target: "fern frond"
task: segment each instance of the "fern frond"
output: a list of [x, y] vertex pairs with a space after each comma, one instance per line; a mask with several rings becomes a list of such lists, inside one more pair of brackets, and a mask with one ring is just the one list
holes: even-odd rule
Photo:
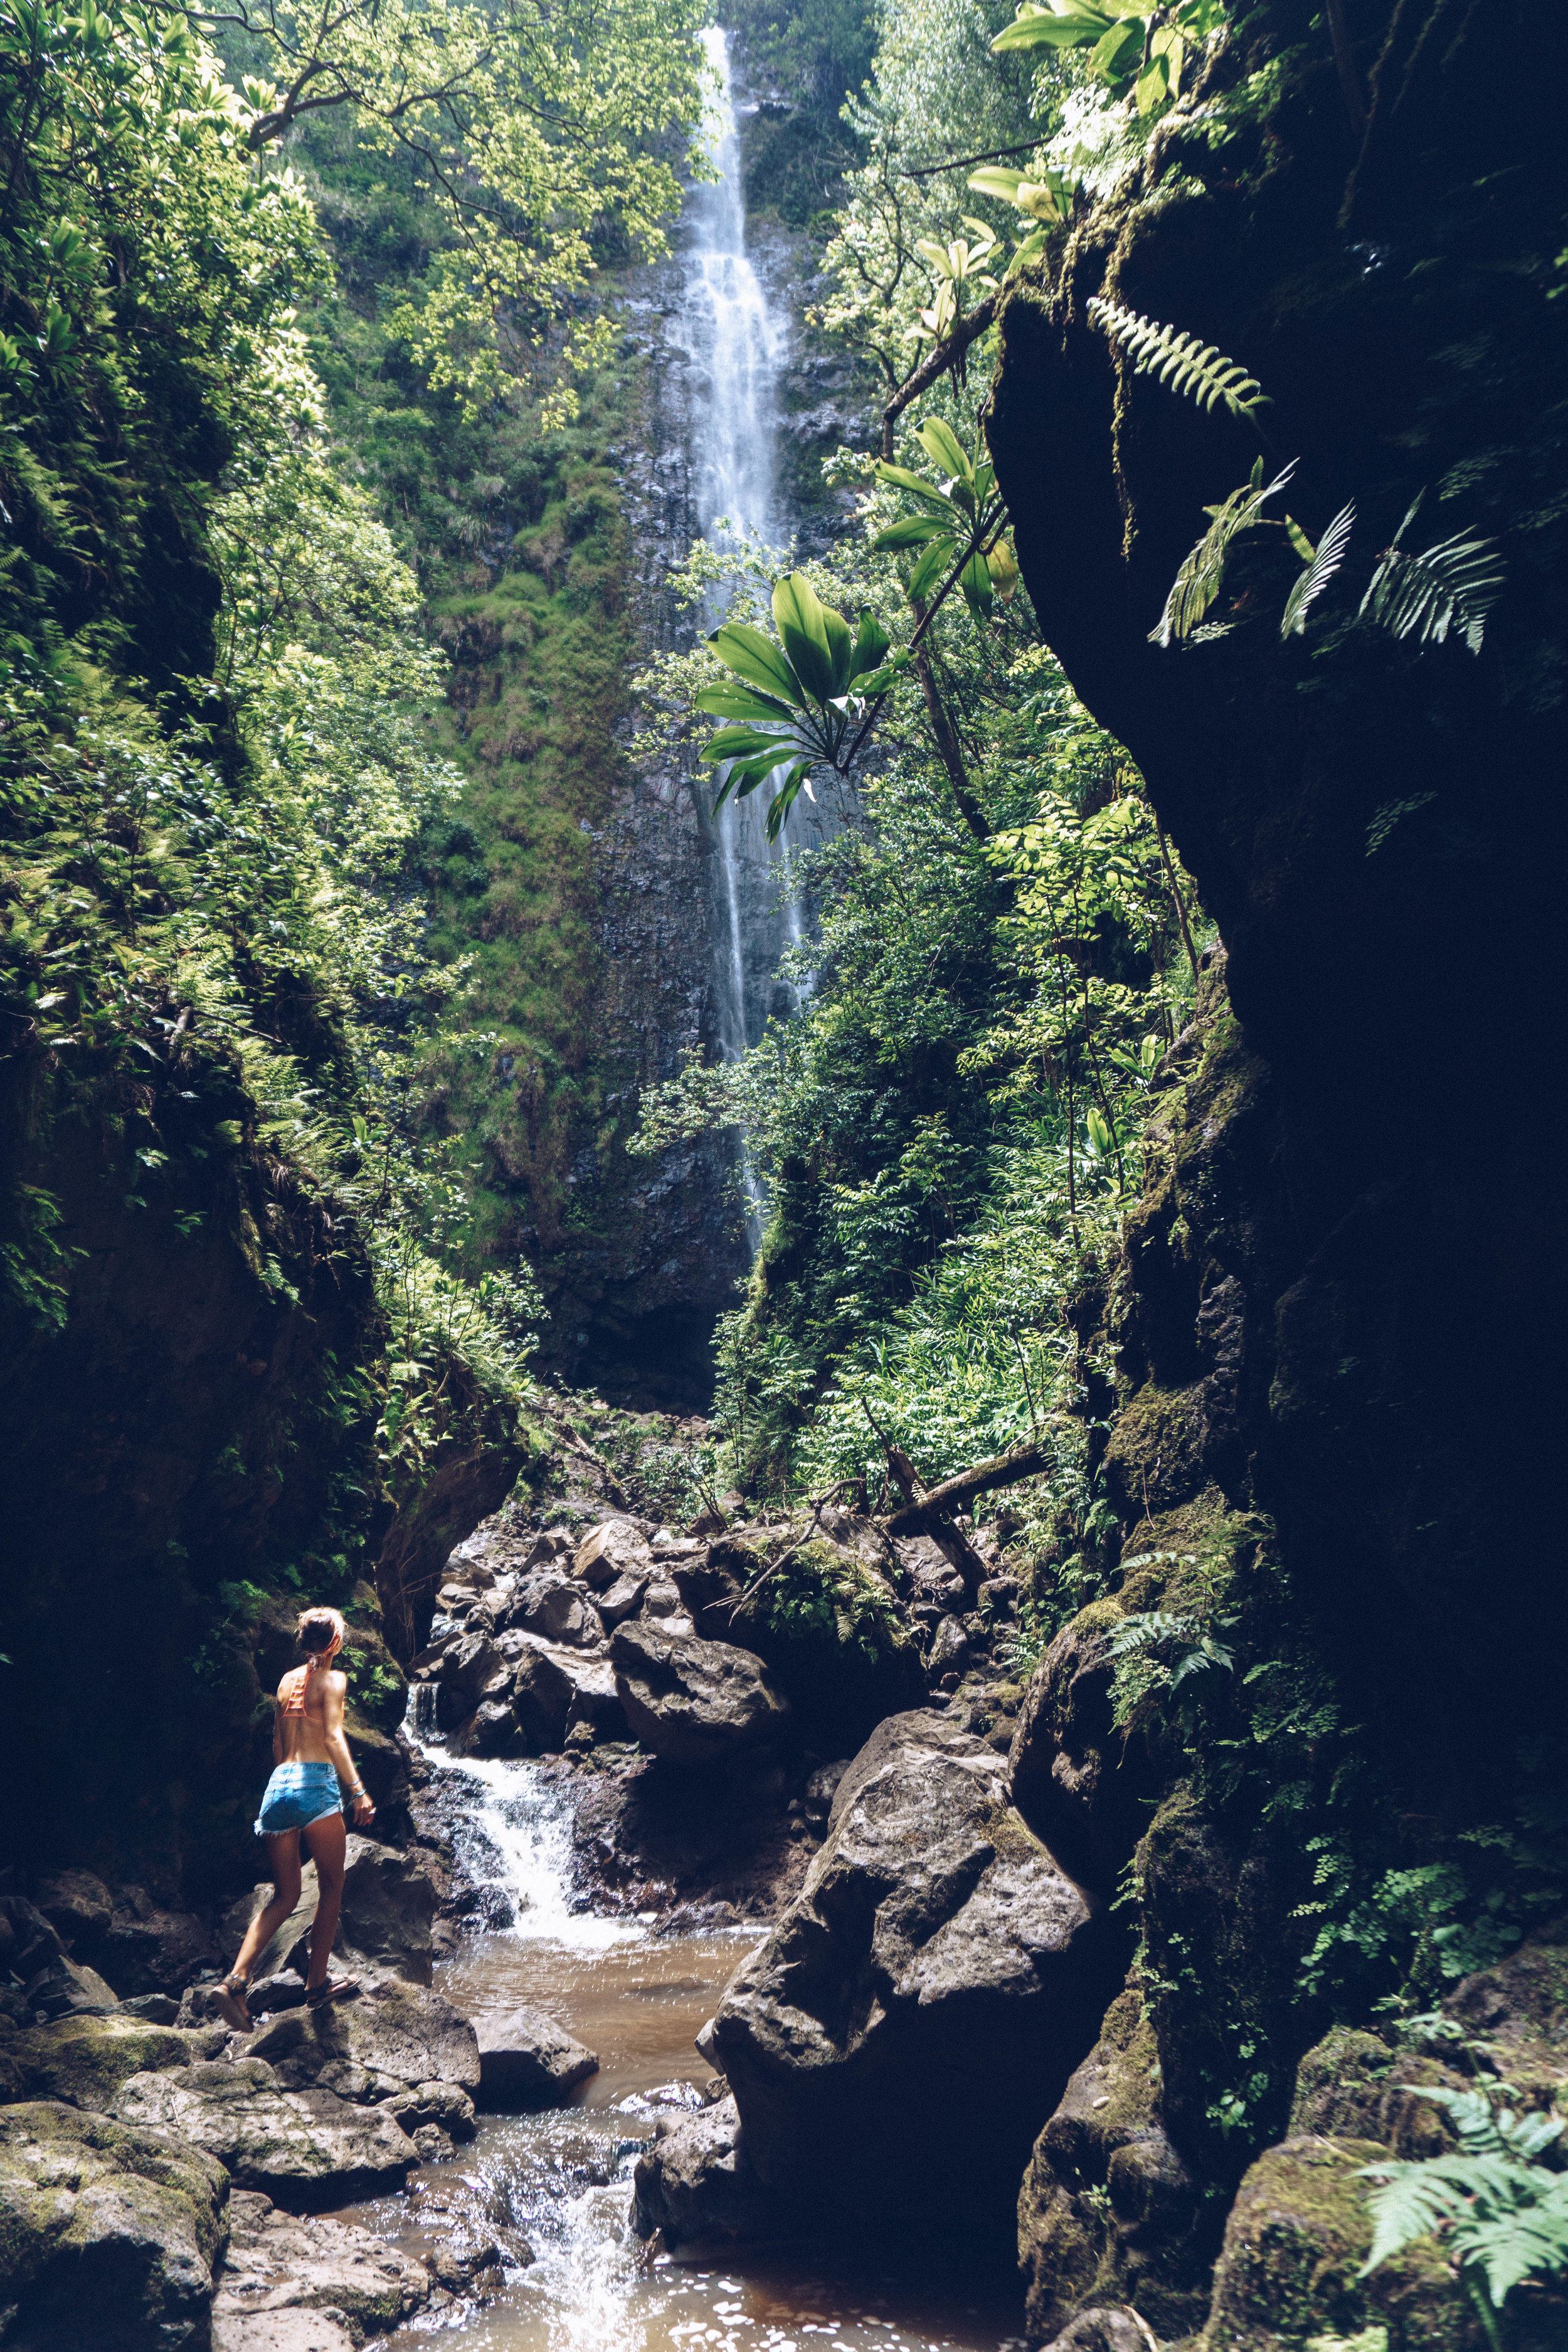
[[1468, 2220], [1464, 2234], [1463, 2261], [1482, 2270], [1493, 2305], [1500, 2308], [1510, 2291], [1531, 2276], [1552, 2277], [1568, 2269], [1568, 2177], [1553, 2176], [1553, 2189], [1531, 2207]]
[[1212, 345], [1203, 346], [1196, 336], [1151, 320], [1098, 295], [1088, 302], [1088, 315], [1124, 349], [1137, 373], [1153, 373], [1176, 394], [1191, 397], [1207, 411], [1219, 404], [1238, 417], [1250, 420], [1268, 399], [1257, 380]]
[[1214, 518], [1207, 531], [1184, 560], [1172, 585], [1161, 620], [1150, 635], [1150, 642], [1167, 647], [1174, 642], [1192, 639], [1199, 623], [1219, 593], [1234, 541], [1262, 520], [1262, 508], [1292, 477], [1296, 461], [1286, 467], [1267, 488], [1261, 484], [1261, 460], [1248, 483], [1233, 491], [1221, 506], [1209, 510]]
[[1374, 2232], [1373, 2244], [1360, 2274], [1365, 2276], [1408, 2244], [1452, 2221], [1466, 2210], [1473, 2188], [1476, 2159], [1452, 2155], [1427, 2159], [1402, 2160], [1364, 2168], [1363, 2176], [1377, 2183], [1371, 2199]]
[[1353, 499], [1340, 511], [1324, 531], [1317, 548], [1293, 584], [1282, 615], [1280, 632], [1283, 640], [1292, 634], [1304, 634], [1305, 615], [1342, 563], [1353, 524], [1355, 511]]
[[1486, 620], [1506, 581], [1506, 568], [1495, 540], [1456, 535], [1414, 555], [1404, 551], [1399, 542], [1423, 500], [1418, 495], [1377, 566], [1362, 603], [1357, 617], [1369, 618], [1402, 639], [1414, 635], [1421, 645], [1443, 643], [1452, 628], [1462, 636], [1473, 655], [1480, 652]]

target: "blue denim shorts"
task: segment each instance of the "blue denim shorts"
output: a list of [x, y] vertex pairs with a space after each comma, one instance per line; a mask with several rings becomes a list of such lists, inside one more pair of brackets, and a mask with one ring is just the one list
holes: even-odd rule
[[343, 1810], [336, 1769], [329, 1761], [290, 1761], [278, 1765], [270, 1776], [254, 1829], [258, 1836], [297, 1831]]

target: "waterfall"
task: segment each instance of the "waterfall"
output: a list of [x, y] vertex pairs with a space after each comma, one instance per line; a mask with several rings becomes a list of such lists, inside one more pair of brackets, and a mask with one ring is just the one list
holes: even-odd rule
[[[686, 207], [686, 258], [679, 328], [691, 365], [691, 453], [696, 519], [702, 536], [715, 545], [739, 545], [754, 537], [771, 545], [776, 530], [777, 376], [788, 351], [788, 326], [773, 309], [746, 248], [744, 201], [726, 32], [711, 27], [700, 37], [719, 89], [711, 105], [711, 158], [719, 177], [692, 186]], [[798, 945], [804, 933], [800, 910], [791, 893], [784, 900], [782, 938], [778, 937], [779, 849], [766, 841], [763, 824], [767, 787], [743, 802], [729, 802], [710, 825], [720, 877], [714, 961], [721, 1053], [735, 1061], [761, 1036], [766, 1015], [763, 988], [783, 945]], [[747, 1202], [748, 1236], [753, 1255], [761, 1238], [763, 1199], [742, 1139], [742, 1171]], [[710, 625], [722, 616], [721, 608], [707, 614]]]

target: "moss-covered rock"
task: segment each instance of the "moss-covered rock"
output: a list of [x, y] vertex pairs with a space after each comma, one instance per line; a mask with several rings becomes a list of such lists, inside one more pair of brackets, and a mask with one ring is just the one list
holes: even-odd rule
[[1351, 2337], [1375, 2322], [1387, 2328], [1388, 2352], [1484, 2352], [1485, 2334], [1435, 2243], [1419, 2242], [1364, 2281], [1358, 2274], [1373, 2242], [1363, 2168], [1387, 2156], [1387, 2149], [1375, 2142], [1333, 2139], [1308, 2135], [1269, 2148], [1247, 2172], [1232, 2210], [1215, 2272], [1211, 2313], [1201, 2338], [1201, 2352], [1306, 2352], [1313, 2338], [1331, 2333]]
[[1209, 2272], [1218, 2238], [1220, 2210], [1174, 2152], [1159, 2122], [1159, 2066], [1153, 2036], [1135, 1985], [1123, 1992], [1107, 2013], [1098, 2045], [1071, 2078], [1060, 2103], [1037, 2142], [1018, 2200], [1019, 2261], [1027, 2283], [1026, 2324], [1030, 2342], [1048, 2342], [1075, 2313], [1096, 2305], [1133, 2305], [1163, 2338], [1184, 2335], [1201, 2323], [1207, 2307]]
[[58, 2103], [39, 2100], [0, 2109], [0, 2272], [6, 2303], [6, 2352], [59, 2352], [90, 2345], [95, 2352], [207, 2352], [213, 2269], [226, 2244], [228, 2179], [222, 2165], [198, 2148]]
[[1121, 1600], [1110, 1596], [1080, 1611], [1048, 1646], [1029, 1684], [1010, 1751], [1009, 1785], [1013, 1801], [1066, 1872], [1079, 1884], [1101, 1895], [1110, 1893], [1143, 1825], [1139, 1801], [1156, 1789], [1143, 1740], [1126, 1743], [1112, 1727], [1110, 1633], [1125, 1616]]
[[18, 2098], [58, 2100], [81, 2108], [103, 2111], [111, 2105], [122, 2084], [132, 2075], [190, 2064], [194, 2055], [205, 2055], [199, 2038], [172, 2027], [154, 2025], [135, 2018], [113, 2015], [70, 2017], [15, 2035], [5, 2049], [19, 2077]]
[[1403, 2158], [1426, 2158], [1455, 2146], [1455, 2137], [1441, 2102], [1422, 2098], [1402, 2086], [1412, 2084], [1459, 2090], [1468, 2087], [1466, 2077], [1426, 2055], [1394, 2052], [1375, 2034], [1338, 2027], [1300, 2061], [1289, 2126], [1292, 2136], [1338, 2137], [1380, 2141]]

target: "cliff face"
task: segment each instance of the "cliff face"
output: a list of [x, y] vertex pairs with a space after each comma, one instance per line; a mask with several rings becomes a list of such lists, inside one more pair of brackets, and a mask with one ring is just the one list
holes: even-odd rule
[[[1049, 2336], [1081, 2300], [1133, 2299], [1168, 2333], [1200, 2322], [1227, 2198], [1251, 2154], [1287, 2129], [1297, 2061], [1332, 2016], [1362, 2020], [1396, 1990], [1419, 2008], [1561, 1897], [1562, 1857], [1541, 1842], [1561, 1784], [1562, 1578], [1542, 1531], [1554, 1521], [1568, 1259], [1555, 1172], [1563, 1140], [1558, 1089], [1542, 1086], [1560, 988], [1553, 904], [1564, 846], [1565, 526], [1559, 457], [1568, 304], [1548, 299], [1565, 182], [1543, 95], [1510, 63], [1528, 12], [1349, 6], [1371, 121], [1357, 152], [1321, 22], [1280, 0], [1226, 37], [1187, 110], [1159, 126], [1141, 173], [1075, 221], [1048, 278], [1008, 299], [986, 428], [1043, 634], [1096, 719], [1126, 743], [1225, 940], [1194, 1026], [1165, 1063], [1123, 1258], [1078, 1310], [1103, 1487], [1121, 1526], [1121, 1591], [1061, 1637], [1038, 1755], [1079, 1772], [1139, 1899], [1137, 2137], [1165, 2151], [1162, 2207], [1112, 2183], [1108, 2220], [1073, 2202], [1113, 2147], [1067, 2166], [1062, 2116], [1043, 2134], [1019, 2208], [1034, 2335]], [[1205, 640], [1163, 650], [1149, 641], [1179, 564], [1259, 453], [1259, 435], [1132, 372], [1087, 310], [1097, 294], [1232, 354], [1262, 382], [1265, 478], [1298, 461], [1280, 498], [1312, 540], [1353, 499], [1352, 551], [1300, 635], [1281, 638], [1280, 614], [1300, 561], [1277, 529], [1238, 541]], [[1508, 574], [1479, 658], [1456, 641], [1422, 647], [1356, 621], [1374, 563], [1423, 490], [1409, 548], [1466, 532], [1497, 541]], [[1215, 1672], [1186, 1730], [1147, 1713], [1110, 1741], [1106, 1625], [1155, 1606], [1211, 1628], [1236, 1663]], [[1549, 84], [1568, 60], [1563, 27], [1531, 17]], [[1487, 1881], [1501, 1927], [1466, 1948]], [[1110, 2021], [1095, 2065], [1127, 2072]]]
[[[1204, 1423], [1158, 1446], [1122, 1500], [1156, 1509], [1206, 1480], [1276, 1516], [1283, 1553], [1387, 1769], [1426, 1812], [1467, 1818], [1510, 1803], [1520, 1733], [1551, 1724], [1563, 1598], [1541, 1528], [1552, 1516], [1565, 1269], [1562, 1217], [1548, 1191], [1562, 1143], [1558, 1089], [1541, 1086], [1558, 990], [1554, 901], [1564, 842], [1564, 515], [1556, 488], [1567, 305], [1546, 299], [1564, 162], [1541, 92], [1563, 58], [1563, 27], [1540, 32], [1554, 60], [1540, 81], [1510, 63], [1529, 11], [1394, 10], [1358, 162], [1324, 37], [1308, 9], [1279, 3], [1256, 13], [1209, 68], [1197, 115], [1162, 125], [1140, 182], [1076, 224], [1055, 282], [1009, 300], [988, 432], [1042, 630], [1096, 718], [1129, 745], [1228, 946], [1228, 995], [1247, 1053], [1268, 1066], [1268, 1141], [1228, 1146], [1210, 1229], [1134, 1235], [1121, 1396], [1152, 1427], [1156, 1398], [1208, 1382]], [[1312, 538], [1353, 498], [1352, 556], [1305, 635], [1281, 642], [1278, 619], [1298, 563], [1279, 530], [1246, 541], [1211, 617], [1233, 625], [1222, 640], [1161, 651], [1146, 636], [1210, 504], [1247, 478], [1257, 437], [1119, 363], [1085, 307], [1097, 292], [1238, 356], [1268, 390], [1266, 467], [1300, 460], [1284, 499]], [[1500, 540], [1509, 578], [1479, 659], [1453, 641], [1421, 651], [1353, 622], [1373, 557], [1425, 488], [1414, 548], [1463, 530]], [[1390, 13], [1371, 4], [1349, 11], [1364, 68]]]

